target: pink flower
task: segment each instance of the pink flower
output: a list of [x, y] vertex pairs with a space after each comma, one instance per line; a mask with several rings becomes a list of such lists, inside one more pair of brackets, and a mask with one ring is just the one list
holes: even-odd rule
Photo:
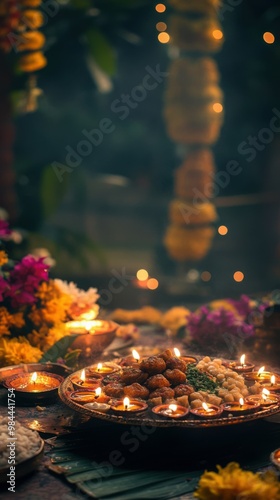
[[9, 228], [9, 223], [4, 220], [0, 220], [0, 238], [10, 234], [11, 232], [11, 230]]
[[48, 280], [48, 267], [44, 262], [44, 258], [38, 259], [30, 255], [26, 255], [20, 262], [16, 264], [13, 270], [11, 271], [9, 281], [10, 287], [9, 296], [12, 300], [12, 306], [16, 307], [23, 304], [31, 304], [37, 301], [35, 294], [40, 282]]

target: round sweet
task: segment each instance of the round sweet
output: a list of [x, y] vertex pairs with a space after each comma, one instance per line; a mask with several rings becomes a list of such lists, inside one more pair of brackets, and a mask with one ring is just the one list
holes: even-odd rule
[[166, 361], [166, 365], [168, 369], [172, 370], [177, 369], [183, 372], [187, 371], [186, 370], [186, 364], [184, 360], [180, 358], [173, 356]]
[[215, 207], [212, 203], [196, 203], [198, 204], [184, 202], [184, 201], [175, 199], [169, 205], [169, 219], [171, 223], [184, 226], [186, 225], [199, 224], [203, 224], [212, 223], [217, 220], [217, 213]]
[[216, 30], [222, 33], [220, 24], [216, 17], [206, 17], [189, 19], [180, 15], [174, 15], [170, 16], [169, 23], [169, 31], [172, 43], [181, 50], [191, 52], [214, 53], [221, 49], [223, 42], [223, 36], [220, 38], [214, 36], [213, 34]]
[[131, 384], [135, 382], [141, 383], [145, 382], [148, 376], [148, 374], [137, 368], [129, 367], [124, 367], [122, 373], [120, 377], [121, 381], [125, 384]]
[[174, 394], [175, 394], [173, 389], [169, 387], [162, 387], [164, 388], [159, 388], [149, 394], [149, 399], [152, 399], [160, 397], [164, 400], [165, 399], [170, 399], [174, 398]]
[[160, 373], [164, 372], [166, 368], [166, 364], [164, 360], [161, 358], [155, 356], [151, 356], [142, 360], [140, 364], [140, 369], [145, 372], [151, 375]]
[[104, 387], [104, 391], [106, 395], [111, 397], [118, 398], [122, 397], [124, 393], [124, 386], [118, 383], [110, 383]]
[[149, 390], [145, 387], [143, 386], [138, 383], [134, 383], [132, 384], [127, 386], [123, 389], [125, 396], [127, 396], [131, 398], [134, 398], [147, 399], [149, 395]]
[[182, 371], [178, 369], [172, 369], [174, 370], [168, 369], [164, 374], [167, 380], [173, 385], [183, 384], [186, 380], [186, 374]]
[[170, 385], [170, 383], [165, 376], [161, 374], [157, 374], [152, 376], [147, 379], [146, 384], [149, 390], [154, 390], [163, 387], [169, 387]]
[[180, 384], [175, 387], [174, 392], [176, 397], [187, 396], [193, 393], [194, 391], [193, 387], [187, 384]]

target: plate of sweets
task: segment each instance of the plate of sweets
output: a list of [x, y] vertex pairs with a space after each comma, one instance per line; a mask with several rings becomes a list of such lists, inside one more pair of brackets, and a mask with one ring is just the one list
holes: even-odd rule
[[68, 376], [60, 386], [59, 395], [62, 401], [71, 408], [88, 416], [122, 424], [137, 425], [143, 424], [158, 427], [211, 427], [237, 424], [267, 417], [280, 412], [280, 374], [254, 370], [254, 365], [245, 364], [244, 357], [242, 366], [220, 358], [211, 358], [203, 355], [199, 359], [188, 354], [181, 354], [176, 348], [165, 350], [157, 354], [141, 356], [135, 349], [131, 354], [112, 362], [98, 363], [84, 368]]

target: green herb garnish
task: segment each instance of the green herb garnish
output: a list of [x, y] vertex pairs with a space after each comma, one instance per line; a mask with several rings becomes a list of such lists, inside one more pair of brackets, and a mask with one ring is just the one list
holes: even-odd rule
[[218, 388], [218, 384], [216, 383], [205, 374], [197, 369], [195, 364], [189, 364], [186, 371], [187, 379], [188, 383], [194, 387], [195, 391], [203, 391], [213, 393], [215, 393]]

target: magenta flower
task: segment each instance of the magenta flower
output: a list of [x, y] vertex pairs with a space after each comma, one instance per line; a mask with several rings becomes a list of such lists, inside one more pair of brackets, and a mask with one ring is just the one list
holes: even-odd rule
[[44, 258], [38, 259], [30, 255], [26, 255], [20, 262], [16, 264], [13, 270], [11, 271], [9, 281], [10, 289], [8, 294], [11, 299], [13, 308], [24, 304], [31, 304], [37, 301], [35, 294], [41, 282], [48, 280], [48, 268], [49, 266], [44, 263]]
[[4, 220], [0, 220], [0, 238], [8, 235], [12, 232], [11, 231], [9, 228], [9, 223]]

